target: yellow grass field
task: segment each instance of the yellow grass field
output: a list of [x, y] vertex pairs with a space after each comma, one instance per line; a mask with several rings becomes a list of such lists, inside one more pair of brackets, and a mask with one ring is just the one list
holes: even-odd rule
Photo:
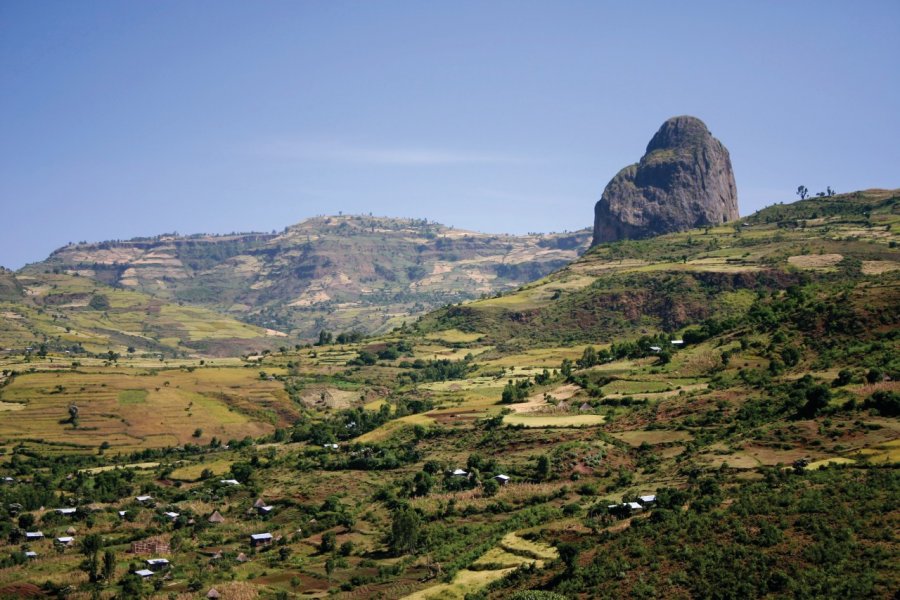
[[417, 424], [428, 426], [434, 424], [434, 420], [423, 414], [414, 414], [390, 421], [380, 427], [358, 437], [354, 441], [360, 443], [371, 443], [384, 441], [396, 432], [404, 427], [410, 427]]
[[835, 457], [811, 462], [806, 468], [810, 470], [815, 470], [834, 464], [854, 464], [856, 461], [852, 459], [844, 457]]
[[892, 440], [878, 446], [861, 450], [856, 455], [873, 464], [896, 463], [900, 462], [900, 440]]
[[522, 425], [526, 427], [542, 428], [563, 427], [586, 427], [600, 425], [605, 422], [605, 417], [601, 415], [574, 415], [552, 416], [531, 416], [523, 414], [511, 414], [504, 416], [503, 423], [509, 425]]
[[635, 430], [618, 433], [611, 433], [610, 435], [627, 443], [632, 446], [636, 447], [646, 442], [651, 445], [675, 442], [689, 441], [692, 437], [690, 433], [682, 431], [660, 430]]
[[464, 332], [457, 329], [450, 329], [425, 335], [426, 339], [434, 340], [446, 343], [468, 343], [477, 341], [484, 335], [476, 332]]
[[230, 460], [215, 460], [208, 462], [202, 462], [187, 464], [179, 467], [172, 471], [169, 477], [176, 480], [189, 481], [194, 481], [199, 479], [204, 470], [210, 470], [215, 476], [219, 476], [228, 472], [234, 462]]
[[[514, 533], [508, 533], [496, 547], [490, 549], [473, 563], [472, 568], [460, 570], [451, 582], [430, 587], [405, 597], [405, 600], [462, 600], [468, 594], [474, 592], [499, 579], [520, 566], [532, 563], [538, 568], [542, 568], [546, 561], [558, 559], [558, 554], [554, 547], [525, 540]], [[499, 566], [502, 567], [494, 570], [487, 567]]]
[[404, 600], [462, 600], [467, 594], [482, 588], [494, 581], [498, 580], [515, 569], [511, 567], [506, 569], [494, 570], [474, 571], [467, 569], [460, 570], [450, 583], [440, 584], [404, 597]]
[[[192, 372], [176, 369], [155, 372], [102, 369], [85, 372], [39, 372], [19, 375], [1, 391], [3, 403], [20, 405], [15, 419], [0, 419], [0, 440], [40, 440], [63, 449], [67, 446], [93, 447], [107, 441], [114, 450], [128, 451], [149, 447], [173, 446], [188, 443], [207, 443], [214, 435], [223, 441], [270, 433], [276, 425], [287, 422], [298, 414], [279, 381], [261, 380], [255, 370], [239, 368], [201, 368]], [[71, 405], [78, 406], [77, 428], [68, 422]], [[196, 429], [202, 430], [200, 437], [193, 437]]]

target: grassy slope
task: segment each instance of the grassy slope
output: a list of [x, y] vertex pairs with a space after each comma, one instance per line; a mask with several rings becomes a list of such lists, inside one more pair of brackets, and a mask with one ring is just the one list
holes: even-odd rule
[[[356, 344], [266, 355], [251, 368], [197, 368], [143, 376], [139, 368], [92, 366], [92, 373], [46, 372], [51, 365], [31, 363], [39, 372], [15, 376], [0, 395], [0, 403], [28, 395], [31, 402], [47, 403], [101, 380], [117, 390], [118, 408], [106, 407], [110, 390], [89, 394], [82, 402], [98, 402], [98, 413], [123, 414], [157, 394], [146, 382], [166, 377], [178, 393], [213, 394], [225, 373], [239, 378], [226, 385], [248, 404], [229, 417], [261, 422], [248, 411], [264, 388], [303, 417], [276, 444], [273, 436], [245, 449], [205, 449], [122, 459], [161, 462], [154, 472], [137, 471], [129, 492], [151, 490], [162, 506], [201, 518], [218, 508], [227, 522], [214, 528], [181, 524], [179, 534], [192, 540], [172, 555], [174, 576], [159, 596], [182, 591], [189, 580], [213, 586], [237, 576], [264, 593], [322, 593], [330, 588], [337, 597], [398, 597], [447, 593], [509, 597], [514, 589], [556, 589], [569, 597], [761, 597], [767, 595], [891, 597], [897, 578], [896, 444], [900, 441], [900, 421], [864, 404], [876, 392], [898, 393], [900, 347], [896, 274], [881, 268], [896, 261], [893, 205], [870, 208], [871, 228], [857, 222], [865, 208], [885, 201], [890, 193], [851, 197], [827, 225], [806, 224], [806, 229], [789, 228], [826, 203], [765, 210], [734, 238], [734, 230], [703, 231], [595, 249], [588, 257], [549, 279], [496, 302], [471, 305], [473, 319], [449, 318], [445, 310], [416, 329]], [[646, 260], [646, 248], [677, 257], [695, 245], [688, 238], [714, 235], [722, 245], [756, 234], [760, 244], [739, 247], [760, 254], [752, 265], [773, 272], [737, 286], [699, 280], [697, 294], [715, 307], [702, 315], [718, 317], [714, 327], [673, 353], [665, 365], [655, 355], [630, 355], [574, 372], [570, 382], [553, 372], [564, 358], [577, 359], [591, 340], [600, 339], [620, 345], [660, 326], [659, 314], [640, 315], [636, 325], [625, 306], [615, 310], [595, 303], [599, 315], [619, 313], [622, 325], [604, 334], [599, 325], [589, 335], [570, 334], [570, 312], [559, 311], [554, 331], [536, 319], [509, 319], [503, 304], [528, 301], [543, 319], [567, 295], [603, 293], [613, 285], [622, 294], [637, 294], [659, 275], [693, 277], [708, 268], [701, 250], [687, 260]], [[135, 523], [120, 524], [113, 511], [128, 501], [106, 501], [92, 529], [110, 538], [119, 553], [130, 538], [178, 532], [150, 509], [128, 506], [136, 512]], [[0, 587], [18, 581], [79, 581], [78, 557], [67, 555], [0, 572]], [[392, 511], [407, 504], [421, 514], [423, 533], [416, 554], [395, 557], [386, 548]], [[513, 531], [535, 552], [571, 543], [579, 557], [568, 571], [548, 554], [542, 569], [500, 578], [526, 544], [511, 540]], [[462, 358], [470, 353], [470, 370], [459, 379], [414, 384], [409, 361]], [[277, 547], [244, 564], [207, 559], [216, 550], [247, 553], [246, 534], [266, 530], [284, 536], [287, 559]], [[179, 478], [194, 479], [206, 468], [221, 474], [231, 464], [252, 464], [247, 485], [222, 491], [217, 478], [170, 487], [163, 476], [176, 466]], [[648, 517], [622, 522], [607, 516], [607, 504], [659, 491], [665, 506]], [[65, 481], [66, 468], [40, 469], [48, 484], [86, 502], [96, 497], [97, 482]], [[444, 474], [459, 466], [475, 472], [476, 481], [503, 472], [513, 478], [491, 497], [478, 484], [471, 488]], [[26, 479], [35, 475], [20, 465], [37, 460], [24, 451], [15, 461], [8, 457], [18, 440], [35, 435], [6, 432], [6, 470]], [[397, 358], [381, 359], [371, 366], [347, 366], [360, 351], [378, 352], [405, 341], [413, 350]], [[532, 381], [524, 403], [505, 406], [498, 403], [507, 381]], [[318, 551], [323, 533], [336, 533], [338, 546], [352, 541], [353, 549], [345, 558]], [[842, 464], [796, 475], [784, 469], [799, 457]], [[850, 258], [799, 270], [787, 260], [834, 253]], [[538, 420], [541, 427], [506, 427], [499, 418], [508, 409]], [[247, 516], [260, 495], [277, 507], [268, 520]], [[438, 466], [428, 493], [413, 493], [423, 470]], [[60, 534], [69, 525], [49, 519], [41, 524], [47, 534]], [[364, 423], [378, 413], [390, 420], [364, 434]], [[628, 250], [645, 258], [609, 259], [607, 252]], [[825, 404], [806, 412], [808, 400], [828, 391]], [[547, 286], [564, 287], [558, 300], [543, 299]], [[568, 427], [573, 418], [593, 417], [590, 427]], [[183, 436], [191, 429], [170, 423], [168, 429]], [[258, 371], [277, 374], [282, 380], [259, 379]], [[548, 456], [547, 473], [538, 470], [540, 456]], [[214, 432], [213, 421], [190, 423]], [[339, 442], [337, 451], [321, 447], [324, 441]], [[549, 369], [545, 383], [534, 383], [534, 377]], [[613, 266], [628, 271], [601, 277]], [[680, 323], [698, 329], [692, 316]], [[66, 400], [50, 412], [64, 412]]]
[[[487, 340], [520, 346], [568, 341], [609, 341], [641, 331], [671, 331], [713, 317], [741, 316], [749, 306], [757, 290], [783, 289], [808, 279], [838, 280], [850, 271], [854, 280], [864, 274], [882, 275], [866, 285], [893, 286], [900, 268], [900, 250], [889, 245], [900, 240], [900, 200], [896, 191], [871, 190], [866, 192], [767, 208], [734, 224], [668, 235], [641, 241], [626, 241], [598, 246], [569, 266], [514, 293], [437, 311], [423, 318], [420, 325], [425, 332], [452, 328], [485, 335]], [[815, 257], [827, 254], [832, 260], [816, 261]]]
[[0, 325], [0, 347], [22, 351], [27, 345], [36, 348], [43, 342], [55, 351], [70, 350], [77, 354], [76, 348], [80, 347], [89, 352], [124, 352], [130, 346], [141, 352], [160, 352], [170, 355], [177, 353], [234, 354], [273, 345], [264, 330], [202, 308], [186, 307], [160, 300], [139, 292], [113, 288], [84, 277], [35, 271], [15, 276], [15, 282], [24, 292], [17, 298], [0, 299], [0, 311], [4, 316]]

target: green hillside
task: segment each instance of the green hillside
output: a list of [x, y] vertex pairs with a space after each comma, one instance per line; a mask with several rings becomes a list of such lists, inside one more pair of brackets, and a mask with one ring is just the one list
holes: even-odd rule
[[575, 259], [588, 245], [591, 233], [586, 230], [575, 233], [519, 236], [487, 234], [458, 230], [425, 220], [384, 218], [368, 216], [334, 216], [309, 219], [275, 234], [236, 234], [220, 236], [188, 236], [166, 235], [153, 238], [70, 245], [55, 251], [47, 260], [23, 270], [29, 274], [50, 268], [77, 274], [121, 288], [145, 292], [159, 298], [212, 309], [261, 327], [274, 329], [307, 339], [316, 337], [320, 330], [383, 332], [439, 306], [512, 289], [543, 276]]
[[[123, 355], [116, 366], [96, 358], [60, 368], [60, 356], [0, 358], [3, 374], [0, 425], [0, 474], [16, 480], [0, 486], [0, 597], [30, 592], [197, 598], [214, 588], [233, 597], [472, 599], [528, 598], [894, 598], [898, 585], [900, 499], [900, 307], [897, 191], [870, 191], [768, 208], [728, 226], [596, 247], [563, 269], [508, 294], [447, 307], [387, 334], [227, 359], [187, 359], [162, 365]], [[115, 584], [87, 581], [91, 565], [79, 550], [24, 538], [37, 527], [48, 537], [63, 536], [69, 527], [96, 534], [116, 562]], [[170, 543], [168, 571], [142, 579], [123, 573], [141, 568], [144, 556], [128, 553], [133, 542], [159, 538]], [[85, 277], [49, 274], [39, 285], [86, 285], [108, 290]], [[46, 509], [63, 505], [80, 509], [70, 517]], [[23, 292], [34, 295], [39, 283], [22, 280]], [[259, 533], [272, 533], [272, 543], [250, 541]], [[224, 522], [208, 521], [216, 510]]]
[[793, 286], [819, 283], [828, 295], [860, 293], [881, 308], [895, 296], [900, 266], [900, 195], [897, 191], [873, 190], [770, 207], [734, 223], [638, 241], [623, 241], [595, 247], [581, 259], [547, 277], [510, 294], [440, 310], [423, 318], [420, 327], [427, 332], [453, 328], [483, 334], [491, 341], [513, 346], [556, 342], [607, 342], [640, 332], [672, 331], [710, 319], [744, 318], [760, 292], [785, 290]]
[[0, 282], [0, 348], [20, 354], [30, 347], [30, 352], [66, 353], [73, 358], [89, 353], [112, 352], [125, 355], [129, 348], [138, 353], [161, 353], [171, 357], [197, 353], [209, 355], [235, 355], [273, 346], [278, 339], [275, 334], [204, 308], [184, 306], [134, 291], [111, 287], [85, 277], [67, 274], [32, 270], [26, 274], [13, 275], [8, 272]]

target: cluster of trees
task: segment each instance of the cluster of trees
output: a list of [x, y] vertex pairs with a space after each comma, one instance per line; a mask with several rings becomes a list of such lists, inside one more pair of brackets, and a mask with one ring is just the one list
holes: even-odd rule
[[424, 412], [433, 408], [433, 402], [425, 398], [398, 397], [383, 405], [376, 411], [368, 410], [362, 407], [340, 410], [323, 420], [303, 420], [294, 425], [288, 435], [292, 442], [308, 441], [315, 445], [319, 445], [355, 438], [382, 425], [390, 420], [413, 414]]
[[517, 381], [509, 380], [503, 389], [501, 397], [501, 403], [508, 404], [522, 402], [526, 399], [529, 391], [533, 385], [530, 379], [522, 379]]
[[340, 333], [335, 336], [332, 332], [326, 330], [322, 330], [319, 332], [318, 339], [314, 345], [317, 346], [325, 346], [335, 344], [346, 344], [357, 343], [365, 339], [366, 335], [362, 332], [355, 330]]
[[449, 359], [427, 360], [418, 359], [407, 365], [413, 369], [404, 373], [402, 377], [407, 380], [415, 383], [465, 379], [474, 367], [471, 363], [472, 355], [467, 355], [463, 360], [454, 361]]
[[[650, 356], [658, 356], [662, 363], [667, 363], [671, 355], [671, 343], [670, 338], [666, 333], [653, 336], [643, 336], [635, 340], [630, 340], [613, 343], [609, 349], [602, 349], [598, 350], [592, 346], [587, 346], [584, 350], [581, 357], [575, 363], [579, 369], [585, 369], [615, 360], [644, 358]], [[573, 369], [570, 361], [564, 360], [561, 366], [561, 371], [567, 378]], [[659, 351], [652, 350], [654, 346], [659, 347]], [[686, 337], [684, 343], [690, 343]]]
[[[809, 195], [809, 191], [807, 187], [803, 185], [799, 185], [797, 189], [796, 193], [801, 200], [805, 200]], [[835, 195], [835, 191], [830, 187], [832, 186], [827, 186], [826, 192], [821, 192], [821, 191], [816, 194], [817, 197], [831, 197]]]
[[[352, 359], [347, 362], [347, 366], [370, 366], [376, 364], [376, 360], [395, 360], [403, 356], [412, 356], [413, 350], [412, 344], [408, 341], [402, 340], [402, 341], [390, 343], [381, 348], [374, 351], [366, 349], [359, 350], [356, 358]], [[425, 361], [417, 361], [419, 368], [426, 366]], [[401, 364], [401, 367], [405, 366], [408, 368], [411, 364]]]

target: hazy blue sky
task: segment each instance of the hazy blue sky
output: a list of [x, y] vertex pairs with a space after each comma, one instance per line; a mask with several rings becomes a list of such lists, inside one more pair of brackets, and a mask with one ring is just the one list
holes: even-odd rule
[[799, 183], [815, 190], [900, 186], [900, 2], [645, 2], [446, 2], [66, 1], [2, 0], [0, 8], [0, 265], [17, 268], [70, 241], [114, 239], [165, 232], [219, 232], [280, 229], [312, 215], [342, 212], [424, 217], [459, 227], [494, 232], [569, 230], [589, 226], [602, 188], [620, 168], [638, 159], [655, 130], [670, 115], [691, 114], [702, 118], [732, 154], [742, 215], [776, 201], [790, 201]]

